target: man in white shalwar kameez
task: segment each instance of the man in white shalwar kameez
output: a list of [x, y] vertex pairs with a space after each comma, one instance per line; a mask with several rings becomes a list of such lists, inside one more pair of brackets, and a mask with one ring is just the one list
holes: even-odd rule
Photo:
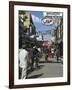
[[19, 51], [19, 55], [20, 65], [19, 65], [22, 70], [21, 75], [21, 79], [25, 79], [27, 74], [27, 62], [29, 58], [28, 55], [28, 51], [27, 51], [24, 49], [20, 49]]

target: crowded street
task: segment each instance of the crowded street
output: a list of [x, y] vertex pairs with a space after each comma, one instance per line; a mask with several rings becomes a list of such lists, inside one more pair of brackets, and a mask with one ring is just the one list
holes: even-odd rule
[[59, 77], [63, 77], [63, 13], [61, 12], [46, 12], [40, 11], [42, 12], [29, 11], [31, 12], [27, 11], [19, 11], [19, 50], [18, 54], [19, 58], [18, 65], [19, 63], [19, 70], [18, 74], [19, 79], [25, 79], [38, 78]]
[[63, 75], [63, 66], [62, 61], [59, 61], [58, 64], [56, 58], [48, 58], [48, 62], [45, 61], [44, 57], [43, 55], [39, 62], [39, 68], [36, 69], [35, 67], [33, 71], [28, 70], [28, 78], [27, 76], [28, 79], [32, 78], [30, 79], [35, 78], [42, 78], [55, 77], [62, 77]]

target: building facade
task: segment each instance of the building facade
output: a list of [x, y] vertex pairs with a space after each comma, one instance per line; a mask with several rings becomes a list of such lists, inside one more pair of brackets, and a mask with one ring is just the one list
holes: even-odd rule
[[60, 23], [56, 28], [53, 33], [54, 41], [55, 39], [54, 43], [58, 43], [63, 40], [63, 17], [61, 17], [61, 19]]
[[31, 41], [30, 36], [36, 34], [36, 29], [32, 19], [31, 13], [29, 12], [23, 11], [19, 11], [19, 48], [27, 46], [29, 46]]

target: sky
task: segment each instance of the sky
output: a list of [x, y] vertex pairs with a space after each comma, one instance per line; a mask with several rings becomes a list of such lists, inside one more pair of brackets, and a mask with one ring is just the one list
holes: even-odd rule
[[43, 15], [44, 12], [38, 11], [32, 11], [31, 13], [33, 21], [36, 27], [36, 31], [41, 31], [50, 30], [54, 29], [55, 25], [54, 24], [48, 25], [46, 25], [42, 24], [41, 19], [45, 18], [44, 17], [44, 13]]
[[[45, 13], [41, 11], [31, 11], [32, 18], [35, 26], [36, 28], [37, 33], [38, 31], [42, 31], [53, 30], [55, 27], [55, 25], [53, 24], [48, 25], [42, 24], [41, 20], [45, 17], [44, 15]], [[51, 34], [50, 33], [47, 35], [43, 35], [44, 39], [46, 39], [46, 40], [51, 38]]]

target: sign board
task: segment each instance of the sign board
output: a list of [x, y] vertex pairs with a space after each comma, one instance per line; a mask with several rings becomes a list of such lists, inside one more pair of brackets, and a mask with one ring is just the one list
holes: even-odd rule
[[54, 23], [53, 19], [48, 17], [45, 17], [41, 20], [42, 24], [46, 25], [50, 25]]

